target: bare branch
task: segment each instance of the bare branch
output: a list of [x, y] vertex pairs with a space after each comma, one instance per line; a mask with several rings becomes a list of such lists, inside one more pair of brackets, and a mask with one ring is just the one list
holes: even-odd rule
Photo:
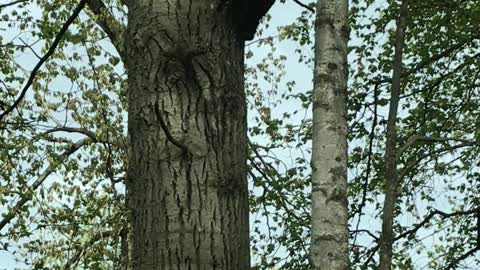
[[67, 31], [69, 27], [74, 21], [85, 6], [87, 0], [82, 0], [77, 6], [71, 15], [64, 24], [60, 30], [53, 41], [47, 52], [40, 60], [33, 69], [28, 79], [19, 96], [15, 101], [10, 107], [0, 114], [0, 121], [8, 114], [14, 110], [20, 103], [24, 98], [29, 88], [33, 82], [35, 78], [37, 73], [42, 66], [50, 57], [55, 51], [60, 42]]
[[367, 234], [374, 239], [374, 240], [378, 242], [379, 239], [378, 236], [377, 236], [370, 231], [365, 229], [359, 229], [357, 230], [351, 231], [350, 234], [366, 233]]
[[23, 46], [21, 47], [28, 48], [38, 59], [42, 59], [41, 58], [33, 48], [33, 47], [26, 42], [21, 38], [18, 39], [23, 43]]
[[[23, 196], [15, 205], [13, 208], [11, 208], [0, 222], [0, 231], [11, 221], [20, 210], [31, 198], [28, 196]], [[29, 192], [37, 189], [48, 177], [51, 174], [57, 169], [58, 163], [56, 164], [50, 164], [46, 169], [34, 182], [30, 187], [28, 187]], [[93, 141], [90, 139], [84, 139], [75, 143], [60, 156], [58, 161], [61, 162], [67, 159], [70, 155], [74, 153], [78, 150], [83, 146], [88, 144]]]
[[11, 3], [2, 4], [0, 5], [0, 9], [2, 9], [6, 7], [21, 3], [29, 1], [30, 0], [16, 0], [18, 1], [9, 2]]
[[90, 138], [95, 142], [99, 141], [95, 133], [92, 132], [86, 129], [81, 128], [62, 126], [64, 127], [58, 127], [50, 129], [41, 134], [41, 136], [42, 136], [56, 132], [60, 132], [77, 133], [83, 134]]
[[480, 246], [476, 246], [465, 253], [459, 257], [457, 258], [448, 265], [445, 269], [445, 270], [456, 269], [455, 267], [463, 260], [467, 258], [472, 255], [478, 251], [480, 251]]
[[393, 72], [392, 76], [390, 104], [388, 116], [386, 137], [384, 173], [385, 177], [385, 196], [383, 210], [382, 230], [379, 241], [380, 250], [379, 255], [379, 270], [389, 270], [392, 260], [393, 230], [393, 223], [395, 216], [395, 206], [399, 195], [397, 190], [400, 185], [397, 168], [397, 151], [396, 144], [398, 141], [398, 136], [396, 128], [396, 122], [398, 115], [399, 98], [402, 90], [402, 85], [401, 81], [403, 72], [402, 64], [403, 60], [403, 51], [405, 44], [405, 33], [407, 29], [407, 20], [409, 8], [409, 1], [402, 0], [398, 17], [396, 21], [397, 25], [395, 36], [395, 51], [393, 59]]
[[444, 142], [453, 141], [467, 143], [475, 146], [476, 142], [474, 141], [464, 139], [456, 138], [433, 137], [417, 136], [411, 136], [403, 146], [399, 148], [397, 158], [399, 158], [408, 148], [412, 146], [418, 142]]
[[63, 126], [59, 126], [61, 127], [56, 127], [48, 130], [39, 135], [39, 136], [43, 136], [56, 132], [60, 132], [77, 133], [82, 134], [88, 137], [94, 142], [99, 142], [105, 144], [109, 144], [114, 145], [120, 147], [124, 149], [127, 149], [126, 142], [125, 144], [125, 140], [123, 137], [119, 138], [112, 137], [108, 136], [99, 136], [93, 132], [84, 128], [73, 127]]
[[[444, 219], [456, 216], [464, 215], [468, 215], [476, 213], [480, 213], [480, 207], [469, 210], [465, 211], [459, 211], [450, 213], [446, 213], [439, 210], [435, 210], [428, 215], [423, 221], [416, 225], [411, 229], [394, 238], [393, 240], [396, 241], [407, 236], [416, 232], [427, 223], [436, 215], [440, 215]], [[379, 245], [377, 244], [368, 251], [369, 255], [368, 257], [360, 269], [369, 269], [369, 263], [373, 260], [375, 255], [379, 248]], [[480, 247], [473, 248], [475, 251], [470, 251], [458, 258], [455, 263], [453, 262], [445, 270], [450, 269], [454, 266], [460, 261], [464, 259], [472, 254], [479, 249]]]
[[[374, 102], [373, 121], [371, 129], [369, 136], [369, 143], [367, 156], [368, 156], [367, 162], [367, 166], [365, 171], [366, 173], [363, 185], [362, 199], [357, 212], [359, 215], [358, 220], [356, 225], [356, 229], [358, 232], [360, 224], [363, 211], [364, 206], [365, 208], [366, 203], [368, 188], [369, 180], [371, 171], [373, 155], [373, 144], [375, 136], [375, 129], [377, 125], [377, 120], [378, 116], [377, 112], [378, 102], [378, 90], [379, 84], [376, 84], [374, 90]], [[357, 238], [356, 234], [352, 244], [355, 245]]]
[[423, 221], [417, 224], [411, 229], [395, 237], [395, 241], [396, 241], [402, 238], [407, 237], [411, 235], [416, 233], [419, 229], [426, 225], [432, 219], [437, 215], [441, 216], [443, 220], [444, 219], [452, 217], [465, 215], [469, 215], [477, 213], [480, 213], [480, 206], [479, 208], [475, 208], [470, 210], [464, 211], [458, 211], [450, 213], [446, 213], [442, 211], [436, 209], [426, 216]]
[[315, 13], [315, 10], [311, 7], [308, 5], [303, 3], [298, 0], [293, 0], [293, 2], [294, 2], [300, 6], [308, 10], [313, 13]]

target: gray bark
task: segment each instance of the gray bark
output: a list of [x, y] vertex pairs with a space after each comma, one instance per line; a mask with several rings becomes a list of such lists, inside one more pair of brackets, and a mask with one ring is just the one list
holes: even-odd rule
[[129, 4], [129, 18], [125, 41], [129, 86], [128, 102], [130, 149], [127, 180], [128, 206], [131, 213], [132, 238], [131, 259], [131, 269], [209, 269], [242, 270], [249, 269], [248, 207], [246, 169], [246, 105], [243, 84], [243, 71], [244, 41], [239, 40], [227, 15], [226, 1], [220, 0], [196, 0], [162, 1], [132, 0]]
[[397, 139], [396, 125], [401, 86], [403, 50], [405, 41], [406, 21], [408, 6], [407, 0], [403, 0], [401, 4], [399, 16], [397, 20], [397, 25], [395, 41], [395, 52], [394, 59], [389, 112], [387, 126], [387, 133], [385, 157], [385, 195], [383, 215], [382, 231], [379, 243], [380, 247], [380, 257], [379, 270], [390, 270], [392, 262], [392, 248], [394, 239], [393, 230], [393, 224], [395, 216], [395, 207], [398, 197], [398, 191], [399, 186], [397, 166], [397, 147], [396, 149]]
[[312, 269], [319, 270], [344, 270], [349, 268], [348, 258], [347, 207], [347, 126], [346, 119], [347, 71], [348, 9], [348, 0], [319, 0], [316, 7], [317, 11], [315, 29], [315, 63], [314, 72], [312, 164], [312, 226], [311, 257]]

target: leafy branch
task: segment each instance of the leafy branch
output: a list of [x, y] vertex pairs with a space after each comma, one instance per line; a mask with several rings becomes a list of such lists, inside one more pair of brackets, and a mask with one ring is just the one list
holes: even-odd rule
[[[29, 190], [25, 193], [34, 191], [55, 171], [59, 164], [65, 160], [71, 155], [84, 146], [92, 142], [88, 137], [87, 139], [83, 139], [75, 143], [68, 149], [60, 155], [56, 163], [51, 163], [39, 177], [35, 180], [31, 186], [27, 188]], [[28, 194], [24, 194], [20, 200], [15, 204], [15, 206], [8, 211], [0, 222], [0, 231], [9, 223], [22, 208], [27, 202], [31, 200], [31, 196], [28, 196]]]
[[60, 30], [55, 37], [47, 52], [39, 61], [35, 66], [30, 74], [29, 78], [28, 78], [27, 82], [21, 91], [19, 96], [12, 105], [0, 114], [0, 121], [8, 114], [14, 110], [21, 102], [24, 98], [28, 90], [34, 81], [37, 74], [40, 69], [43, 65], [53, 54], [70, 26], [78, 16], [85, 6], [87, 0], [82, 0], [77, 6], [74, 10], [71, 15], [63, 25]]

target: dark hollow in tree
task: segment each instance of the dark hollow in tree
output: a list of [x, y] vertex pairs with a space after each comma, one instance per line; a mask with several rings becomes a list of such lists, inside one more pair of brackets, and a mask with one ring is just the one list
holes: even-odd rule
[[230, 7], [230, 12], [233, 23], [233, 26], [236, 30], [238, 34], [240, 39], [245, 40], [251, 40], [253, 39], [259, 24], [261, 20], [266, 14], [275, 2], [275, 0], [237, 0], [232, 3]]

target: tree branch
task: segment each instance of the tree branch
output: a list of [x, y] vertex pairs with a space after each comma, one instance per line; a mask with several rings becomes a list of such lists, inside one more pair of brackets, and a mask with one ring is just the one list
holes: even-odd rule
[[408, 236], [415, 233], [437, 215], [441, 216], [444, 219], [456, 216], [467, 215], [475, 214], [476, 213], [480, 213], [480, 206], [479, 208], [475, 208], [470, 210], [464, 211], [458, 211], [450, 213], [446, 213], [442, 211], [436, 209], [426, 216], [423, 221], [417, 224], [411, 229], [395, 237], [395, 241]]
[[[9, 223], [26, 203], [31, 199], [29, 196], [25, 195], [17, 202], [13, 208], [11, 208], [0, 222], [0, 231]], [[36, 190], [48, 177], [52, 173], [54, 172], [58, 165], [59, 164], [50, 164], [46, 169], [34, 182], [28, 189], [25, 193], [26, 193], [32, 190]], [[67, 159], [70, 155], [74, 153], [78, 150], [83, 146], [92, 142], [92, 139], [84, 139], [75, 143], [68, 149], [59, 157], [59, 162], [62, 162]]]
[[420, 141], [427, 142], [442, 142], [453, 141], [467, 143], [473, 145], [477, 143], [474, 141], [464, 139], [454, 138], [434, 137], [415, 136], [411, 136], [407, 141], [398, 151], [398, 158], [400, 157], [402, 153], [404, 153], [407, 149], [415, 144]]
[[125, 31], [125, 27], [121, 23], [117, 21], [113, 15], [108, 9], [108, 7], [104, 4], [102, 0], [87, 0], [87, 4], [89, 9], [96, 17], [96, 21], [102, 30], [106, 33], [119, 54], [125, 64], [126, 57], [125, 54], [124, 44], [124, 40], [123, 36]]
[[425, 88], [417, 90], [407, 94], [402, 95], [400, 98], [403, 99], [419, 93], [430, 91], [436, 87], [437, 87], [447, 78], [451, 75], [457, 73], [465, 67], [469, 66], [470, 65], [470, 61], [468, 60], [472, 60], [480, 57], [480, 53], [478, 53], [470, 57], [462, 63], [457, 66], [453, 69], [440, 75], [438, 78]]
[[467, 258], [472, 255], [478, 251], [480, 251], [480, 247], [478, 246], [476, 246], [465, 253], [451, 262], [446, 268], [445, 266], [445, 270], [456, 269], [456, 266], [463, 260]]
[[100, 232], [96, 234], [86, 243], [80, 246], [79, 244], [78, 248], [75, 253], [67, 262], [64, 267], [66, 270], [75, 268], [75, 266], [81, 258], [81, 257], [87, 249], [93, 245], [100, 240], [111, 237], [115, 234], [111, 231], [107, 231], [105, 232]]
[[369, 235], [371, 237], [376, 241], [378, 242], [379, 239], [378, 236], [377, 236], [370, 231], [365, 229], [360, 229], [352, 231], [351, 230], [350, 234], [355, 234], [357, 235], [359, 233], [365, 233]]
[[400, 181], [403, 181], [403, 179], [412, 168], [416, 166], [419, 162], [426, 158], [431, 157], [432, 157], [437, 154], [440, 154], [444, 152], [456, 150], [463, 147], [472, 146], [476, 145], [476, 143], [468, 142], [464, 142], [466, 143], [461, 143], [456, 145], [445, 147], [425, 154], [416, 159], [416, 160], [409, 163], [408, 166], [404, 167], [401, 172], [399, 178]]
[[[432, 57], [423, 60], [415, 66], [402, 73], [401, 76], [403, 78], [407, 77], [412, 74], [413, 74], [435, 62], [447, 56], [451, 53], [461, 48], [468, 43], [478, 38], [479, 37], [478, 35], [474, 35], [469, 39], [459, 43], [455, 44], [451, 47], [440, 53], [432, 56]], [[370, 83], [377, 84], [388, 83], [392, 82], [392, 78], [383, 78], [385, 79], [371, 80]]]
[[4, 9], [3, 8], [11, 6], [17, 4], [29, 1], [30, 0], [16, 0], [18, 1], [9, 2], [11, 3], [2, 4], [0, 5], [0, 9]]
[[308, 10], [313, 13], [315, 13], [315, 10], [311, 7], [308, 5], [303, 3], [298, 0], [293, 0], [293, 2], [294, 2], [300, 6]]
[[37, 73], [42, 66], [49, 58], [55, 51], [60, 42], [70, 26], [78, 16], [86, 4], [87, 0], [81, 0], [81, 1], [74, 10], [70, 17], [66, 21], [53, 41], [47, 52], [40, 60], [33, 69], [28, 79], [19, 96], [15, 101], [10, 107], [0, 114], [0, 121], [8, 114], [14, 110], [24, 98], [29, 88], [33, 82], [35, 78]]
[[99, 142], [105, 144], [111, 144], [122, 148], [127, 149], [126, 143], [123, 141], [125, 141], [122, 136], [122, 138], [118, 138], [107, 136], [99, 136], [93, 132], [83, 128], [73, 127], [63, 126], [59, 126], [61, 127], [56, 127], [48, 130], [41, 134], [40, 135], [40, 136], [44, 136], [55, 132], [60, 132], [77, 133], [82, 134], [90, 138], [94, 142]]
[[95, 142], [99, 141], [95, 133], [92, 132], [86, 129], [73, 127], [68, 127], [64, 126], [62, 127], [58, 127], [50, 129], [41, 134], [41, 136], [47, 135], [51, 133], [58, 132], [78, 133], [85, 135], [90, 138]]
[[408, 166], [404, 167], [401, 172], [399, 177], [399, 181], [403, 181], [404, 178], [409, 171], [425, 158], [432, 157], [437, 154], [440, 154], [447, 151], [452, 151], [460, 148], [477, 145], [476, 144], [476, 143], [469, 142], [465, 142], [452, 146], [450, 146], [439, 149], [425, 154], [421, 156], [417, 159], [409, 163]]
[[[427, 223], [436, 215], [441, 215], [444, 219], [450, 217], [462, 215], [479, 214], [480, 212], [480, 207], [465, 211], [460, 211], [449, 213], [444, 212], [439, 210], [435, 210], [428, 215], [423, 221], [416, 225], [411, 229], [394, 238], [393, 240], [396, 241], [407, 236], [416, 232]], [[376, 245], [368, 251], [370, 254], [367, 259], [362, 266], [361, 269], [369, 269], [369, 264], [373, 259], [380, 246]], [[480, 249], [480, 246], [477, 246], [473, 251], [471, 250], [457, 259], [448, 266], [445, 270], [449, 270], [459, 262], [472, 254], [476, 251]]]
[[[368, 156], [366, 168], [366, 173], [363, 185], [362, 199], [357, 212], [359, 215], [358, 220], [356, 225], [356, 229], [358, 232], [360, 224], [363, 210], [366, 204], [367, 194], [369, 187], [368, 187], [372, 164], [373, 154], [373, 144], [375, 136], [375, 130], [377, 125], [377, 121], [378, 115], [377, 116], [378, 100], [378, 90], [379, 84], [376, 84], [374, 88], [374, 103], [373, 120], [369, 137]], [[356, 234], [353, 241], [353, 245], [355, 245], [357, 238], [357, 234]]]

